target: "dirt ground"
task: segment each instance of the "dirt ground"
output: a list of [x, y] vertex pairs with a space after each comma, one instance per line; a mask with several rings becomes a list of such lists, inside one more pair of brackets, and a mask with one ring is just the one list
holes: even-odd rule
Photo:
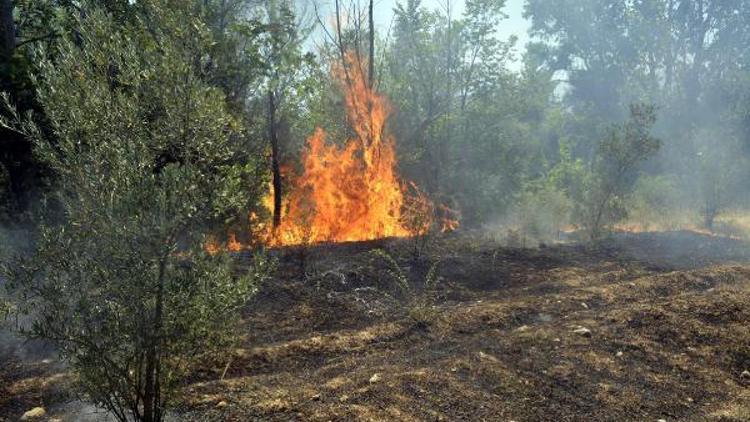
[[[412, 240], [394, 240], [275, 251], [280, 263], [277, 276], [262, 289], [245, 310], [241, 344], [225, 356], [217, 356], [192, 378], [174, 420], [349, 421], [411, 420], [532, 421], [749, 421], [750, 413], [750, 343], [750, 246], [738, 240], [686, 232], [619, 234], [599, 247], [560, 245], [531, 249], [509, 249], [471, 234], [441, 239], [415, 257]], [[52, 359], [15, 355], [0, 367], [0, 420], [14, 420], [33, 406], [46, 406], [50, 419], [79, 420], [70, 410], [66, 371]], [[406, 294], [395, 287], [400, 273], [411, 282], [412, 294]], [[395, 262], [367, 251], [383, 247]], [[424, 290], [424, 279], [436, 279], [436, 288]]]

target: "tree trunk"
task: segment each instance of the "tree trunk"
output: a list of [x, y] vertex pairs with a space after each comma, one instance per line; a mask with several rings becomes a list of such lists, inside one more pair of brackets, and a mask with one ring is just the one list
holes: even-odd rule
[[375, 39], [374, 16], [374, 0], [370, 0], [369, 7], [369, 74], [369, 85], [371, 89], [374, 85], [375, 75]]
[[15, 48], [16, 44], [15, 24], [13, 18], [13, 7], [12, 0], [0, 0], [0, 49], [1, 61], [9, 60]]
[[161, 422], [162, 416], [159, 375], [160, 371], [160, 346], [163, 312], [164, 281], [166, 264], [164, 257], [159, 264], [159, 271], [156, 298], [156, 302], [152, 324], [152, 332], [147, 334], [149, 341], [146, 357], [145, 380], [143, 399], [143, 422]]
[[271, 144], [272, 154], [271, 158], [272, 164], [273, 204], [273, 227], [274, 229], [280, 226], [281, 222], [282, 194], [282, 188], [280, 168], [279, 157], [279, 150], [277, 130], [276, 119], [276, 107], [275, 94], [273, 90], [269, 90], [268, 99], [268, 125], [269, 137]]

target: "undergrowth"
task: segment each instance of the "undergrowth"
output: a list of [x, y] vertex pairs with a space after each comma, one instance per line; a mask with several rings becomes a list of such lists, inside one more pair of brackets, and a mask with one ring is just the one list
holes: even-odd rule
[[372, 256], [372, 263], [379, 259], [387, 265], [384, 269], [385, 273], [398, 289], [401, 294], [405, 299], [407, 308], [407, 314], [417, 327], [426, 328], [435, 323], [439, 316], [439, 313], [435, 306], [434, 292], [439, 280], [438, 269], [441, 260], [437, 260], [432, 263], [424, 277], [421, 289], [414, 283], [412, 283], [408, 274], [391, 254], [381, 249], [376, 249], [368, 253]]

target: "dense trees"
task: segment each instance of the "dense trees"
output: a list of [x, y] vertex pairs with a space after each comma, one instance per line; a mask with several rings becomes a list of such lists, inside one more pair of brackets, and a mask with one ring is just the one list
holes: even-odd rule
[[[653, 130], [666, 142], [657, 160], [652, 160], [651, 170], [665, 173], [682, 194], [679, 201], [689, 208], [702, 208], [709, 216], [718, 205], [715, 188], [702, 187], [708, 177], [706, 159], [709, 149], [713, 164], [726, 161], [717, 157], [740, 154], [739, 145], [744, 144], [742, 155], [747, 153], [747, 126], [743, 110], [745, 87], [742, 83], [748, 69], [748, 37], [750, 33], [749, 3], [743, 0], [730, 2], [710, 0], [649, 0], [630, 2], [614, 2], [603, 0], [590, 0], [578, 2], [529, 0], [526, 5], [526, 16], [531, 19], [535, 42], [529, 47], [529, 54], [548, 71], [557, 73], [565, 82], [565, 102], [582, 122], [573, 132], [581, 140], [573, 148], [581, 156], [594, 157], [598, 139], [606, 134], [606, 121], [621, 120], [626, 116], [629, 103], [646, 102], [657, 105], [659, 117]], [[719, 190], [735, 185], [744, 177], [744, 172], [725, 173]], [[737, 205], [746, 200], [738, 189], [730, 189], [734, 194], [721, 196]], [[737, 170], [742, 167], [738, 162], [730, 167]], [[706, 225], [711, 226], [712, 217], [706, 219]]]
[[[719, 194], [696, 174], [716, 175], [706, 157], [726, 157], [747, 152], [750, 129], [746, 115], [749, 16], [746, 2], [651, 0], [634, 2], [527, 0], [525, 14], [531, 22], [532, 42], [522, 58], [513, 38], [504, 41], [496, 33], [506, 17], [504, 0], [466, 0], [460, 14], [453, 0], [431, 10], [419, 0], [397, 1], [390, 31], [375, 33], [371, 20], [371, 1], [335, 2], [336, 10], [325, 11], [316, 3], [307, 8], [287, 0], [202, 2], [203, 18], [215, 42], [206, 47], [211, 71], [205, 82], [224, 91], [232, 113], [244, 122], [243, 147], [252, 156], [268, 155], [268, 166], [248, 188], [256, 198], [270, 177], [274, 189], [273, 224], [279, 224], [285, 180], [281, 169], [293, 172], [304, 138], [320, 125], [344, 140], [347, 129], [335, 83], [325, 76], [347, 48], [358, 52], [370, 82], [390, 98], [394, 108], [389, 128], [397, 137], [402, 174], [426, 190], [435, 200], [461, 212], [465, 225], [483, 224], [508, 213], [562, 160], [561, 145], [587, 166], [593, 166], [599, 154], [598, 145], [613, 124], [627, 120], [630, 104], [647, 103], [657, 107], [654, 134], [665, 141], [659, 153], [641, 168], [652, 174], [664, 174], [681, 195], [682, 206], [704, 210], [704, 214], [745, 201], [743, 195]], [[21, 110], [35, 108], [28, 79], [31, 50], [77, 30], [73, 21], [81, 9], [67, 2], [29, 2], [16, 3], [16, 15], [7, 13], [10, 3], [4, 2], [4, 19], [15, 16], [13, 38], [4, 33], [4, 51], [13, 50], [12, 58], [3, 61], [3, 84]], [[31, 177], [43, 167], [31, 155], [28, 142], [7, 130], [0, 177], [7, 198], [19, 197], [40, 184]], [[97, 1], [119, 23], [132, 20], [141, 6], [127, 2]], [[745, 174], [740, 171], [727, 172], [718, 184], [733, 187]], [[324, 13], [336, 12], [337, 18], [330, 22]], [[322, 45], [306, 41], [311, 33]], [[244, 224], [239, 213], [231, 224]]]
[[[31, 0], [15, 1], [9, 0], [0, 3], [0, 35], [2, 42], [0, 49], [0, 90], [10, 94], [16, 107], [22, 112], [33, 110], [37, 113], [41, 111], [35, 98], [32, 80], [34, 53], [35, 49], [52, 45], [61, 35], [75, 30], [74, 18], [84, 12], [78, 3], [65, 0]], [[23, 220], [28, 221], [26, 212], [33, 208], [41, 195], [44, 187], [49, 185], [50, 175], [46, 168], [33, 157], [31, 145], [28, 139], [10, 131], [0, 129], [0, 201], [0, 220], [5, 222]], [[109, 12], [119, 21], [129, 18], [128, 1], [116, 0], [91, 1]]]
[[502, 41], [495, 36], [498, 26], [505, 16], [502, 12], [504, 1], [467, 1], [463, 16], [456, 16], [450, 1], [444, 10], [431, 11], [423, 8], [418, 0], [409, 0], [397, 6], [392, 42], [386, 55], [388, 68], [384, 88], [397, 107], [394, 128], [402, 153], [402, 167], [406, 175], [420, 181], [432, 195], [455, 206], [460, 202], [468, 222], [478, 222], [504, 208], [504, 199], [520, 184], [518, 165], [526, 166], [529, 144], [520, 144], [519, 132], [527, 130], [524, 120], [534, 114], [532, 100], [521, 79], [507, 71], [506, 66], [511, 57], [514, 40]]

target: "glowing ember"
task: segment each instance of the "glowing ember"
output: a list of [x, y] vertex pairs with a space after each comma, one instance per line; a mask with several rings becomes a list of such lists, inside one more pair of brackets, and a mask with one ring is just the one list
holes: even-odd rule
[[203, 248], [211, 255], [214, 255], [218, 253], [222, 250], [222, 248], [218, 241], [217, 241], [215, 237], [211, 236], [204, 242]]
[[232, 252], [238, 252], [242, 250], [243, 248], [242, 244], [236, 239], [236, 235], [234, 233], [230, 233], [229, 238], [227, 244], [227, 249]]
[[460, 225], [459, 219], [457, 218], [458, 212], [444, 205], [440, 206], [443, 216], [441, 226], [441, 232], [446, 233], [451, 232], [457, 230]]

